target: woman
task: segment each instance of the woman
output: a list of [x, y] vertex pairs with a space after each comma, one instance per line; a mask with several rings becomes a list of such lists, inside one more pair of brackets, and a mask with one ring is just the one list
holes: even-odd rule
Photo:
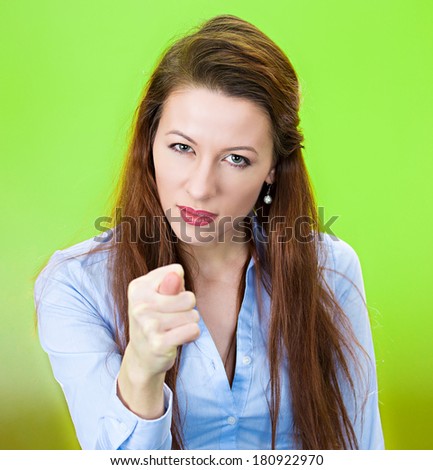
[[40, 340], [51, 361], [54, 374], [64, 391], [82, 448], [117, 449], [307, 449], [384, 448], [378, 407], [375, 362], [360, 264], [355, 251], [343, 241], [319, 232], [317, 208], [302, 154], [303, 136], [298, 128], [300, 95], [297, 75], [283, 51], [252, 24], [230, 15], [221, 15], [206, 21], [198, 30], [177, 41], [163, 55], [147, 85], [138, 110], [113, 216], [117, 224], [101, 236], [55, 253], [36, 281], [35, 294]]

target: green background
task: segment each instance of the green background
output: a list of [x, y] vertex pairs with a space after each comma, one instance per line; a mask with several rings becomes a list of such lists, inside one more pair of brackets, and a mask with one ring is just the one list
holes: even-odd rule
[[209, 17], [223, 13], [235, 14], [258, 26], [286, 52], [300, 78], [303, 96], [301, 123], [305, 136], [305, 157], [320, 206], [324, 208], [324, 220], [337, 215], [332, 231], [353, 246], [361, 259], [376, 351], [383, 427], [387, 449], [433, 449], [433, 359], [432, 348], [433, 315], [432, 261], [432, 162], [433, 4], [429, 1], [364, 0], [246, 1], [129, 0], [125, 1], [0, 0], [0, 97], [2, 240], [1, 286], [0, 447], [4, 449], [79, 448], [61, 390], [53, 378], [48, 359], [40, 347], [33, 325], [33, 276], [52, 252], [96, 235], [94, 219], [107, 214], [109, 198], [124, 155], [127, 133], [139, 95], [159, 55], [168, 42]]

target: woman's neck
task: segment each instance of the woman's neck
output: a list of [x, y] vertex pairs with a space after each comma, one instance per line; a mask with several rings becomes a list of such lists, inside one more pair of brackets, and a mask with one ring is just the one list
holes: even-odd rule
[[191, 251], [196, 261], [200, 271], [195, 274], [194, 278], [199, 277], [204, 281], [214, 281], [221, 280], [227, 272], [236, 272], [242, 268], [250, 254], [248, 242], [242, 243], [233, 243], [229, 245], [221, 243], [212, 246], [190, 246]]

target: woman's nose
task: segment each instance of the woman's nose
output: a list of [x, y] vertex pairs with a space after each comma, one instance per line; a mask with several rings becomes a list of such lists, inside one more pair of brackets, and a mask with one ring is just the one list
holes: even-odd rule
[[194, 169], [189, 176], [187, 186], [187, 191], [193, 200], [199, 201], [211, 198], [217, 193], [217, 181], [215, 169], [210, 163], [203, 160], [198, 162], [194, 167]]

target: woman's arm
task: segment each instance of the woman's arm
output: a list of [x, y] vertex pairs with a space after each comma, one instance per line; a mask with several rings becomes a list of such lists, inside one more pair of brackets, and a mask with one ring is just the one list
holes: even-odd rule
[[118, 377], [117, 386], [117, 394], [125, 406], [140, 417], [148, 420], [160, 418], [165, 413], [164, 404], [163, 389], [165, 374], [160, 374], [155, 377], [143, 377], [142, 369], [128, 345], [125, 352]]
[[334, 273], [335, 285], [335, 295], [340, 305], [350, 321], [354, 334], [368, 355], [367, 359], [361, 354], [356, 354], [364, 374], [360, 379], [353, 373], [357, 396], [357, 404], [352, 403], [349, 391], [346, 396], [350, 412], [354, 418], [354, 428], [357, 436], [360, 449], [384, 449], [384, 442], [378, 404], [378, 391], [375, 356], [368, 311], [365, 304], [366, 298], [361, 266], [357, 252], [346, 242], [340, 239], [331, 241], [335, 270], [347, 276], [355, 285], [354, 287], [344, 276]]
[[84, 449], [171, 449], [172, 391], [163, 383], [164, 405], [164, 414], [156, 419], [144, 419], [127, 408], [118, 395], [118, 377], [122, 360], [114, 341], [111, 327], [101, 314], [100, 309], [105, 307], [95, 301], [94, 286], [78, 259], [68, 260], [56, 267], [57, 262], [63, 260], [66, 250], [56, 252], [35, 282], [34, 294], [38, 317], [38, 328], [41, 345], [49, 356], [54, 375], [64, 392], [80, 445]]

